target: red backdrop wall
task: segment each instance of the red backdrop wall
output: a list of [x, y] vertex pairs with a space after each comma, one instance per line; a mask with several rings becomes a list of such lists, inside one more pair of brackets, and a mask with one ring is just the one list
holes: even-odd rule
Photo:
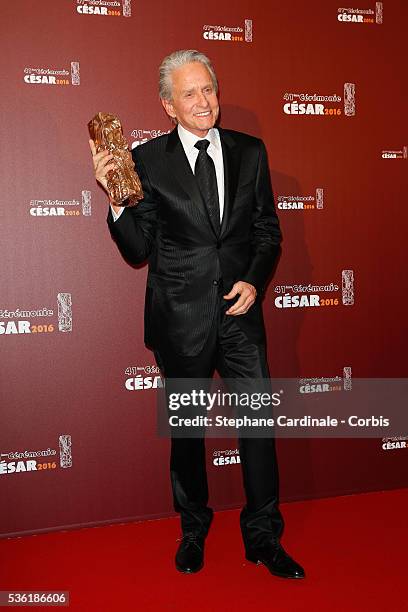
[[[94, 181], [86, 130], [88, 120], [99, 110], [117, 113], [132, 146], [172, 128], [157, 98], [157, 71], [163, 57], [177, 48], [199, 48], [212, 58], [220, 83], [221, 125], [263, 137], [267, 146], [274, 190], [284, 237], [282, 258], [264, 301], [271, 371], [276, 377], [324, 378], [343, 387], [351, 377], [406, 377], [406, 244], [407, 210], [405, 206], [408, 138], [403, 108], [406, 99], [404, 25], [408, 16], [406, 1], [365, 2], [343, 10], [339, 0], [231, 2], [208, 0], [204, 3], [84, 0], [23, 0], [2, 6], [1, 68], [3, 79], [0, 114], [2, 155], [0, 348], [2, 353], [0, 449], [0, 528], [2, 536], [71, 526], [168, 515], [172, 510], [168, 472], [168, 440], [156, 436], [156, 389], [142, 388], [158, 382], [153, 356], [144, 346], [142, 333], [145, 267], [134, 269], [123, 262], [106, 227], [107, 199]], [[278, 440], [282, 500], [289, 500], [406, 486], [406, 442], [390, 444], [383, 440], [288, 440]], [[216, 509], [237, 506], [242, 500], [240, 466], [224, 458], [236, 457], [234, 440], [207, 441], [211, 502]], [[309, 306], [311, 294], [319, 296], [319, 307]]]

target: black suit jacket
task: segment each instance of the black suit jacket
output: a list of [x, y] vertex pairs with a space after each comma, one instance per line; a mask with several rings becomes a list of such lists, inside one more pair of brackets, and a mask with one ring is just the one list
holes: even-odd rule
[[265, 146], [261, 140], [243, 133], [219, 128], [223, 154], [225, 185], [224, 210], [220, 234], [216, 235], [200, 193], [199, 188], [186, 156], [176, 128], [170, 133], [151, 140], [135, 148], [132, 152], [135, 165], [143, 186], [144, 198], [135, 208], [126, 208], [115, 223], [109, 210], [108, 223], [112, 235], [125, 259], [135, 265], [147, 259], [149, 264], [145, 304], [145, 343], [156, 350], [164, 345], [182, 356], [195, 356], [201, 351], [211, 328], [218, 298], [219, 280], [223, 278], [223, 294], [227, 293], [236, 281], [243, 280], [255, 286], [259, 294], [255, 303], [246, 314], [233, 317], [254, 342], [265, 339], [260, 297], [273, 267], [280, 248], [281, 234], [275, 209]]

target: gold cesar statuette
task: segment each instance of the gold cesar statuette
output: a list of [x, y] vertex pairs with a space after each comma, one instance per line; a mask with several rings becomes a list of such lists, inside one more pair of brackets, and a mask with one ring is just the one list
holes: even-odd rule
[[143, 192], [140, 179], [135, 170], [132, 156], [129, 150], [128, 144], [123, 134], [122, 126], [118, 117], [108, 113], [99, 112], [88, 124], [89, 133], [96, 146], [96, 151], [109, 150], [114, 157], [112, 161], [116, 163], [116, 168], [109, 171], [107, 175], [107, 185], [110, 198], [117, 206], [135, 206], [139, 200], [143, 199]]

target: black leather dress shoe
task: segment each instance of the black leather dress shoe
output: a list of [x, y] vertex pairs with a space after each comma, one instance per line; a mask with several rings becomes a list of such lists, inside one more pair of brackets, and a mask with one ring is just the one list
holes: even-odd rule
[[175, 561], [177, 570], [184, 573], [194, 573], [199, 571], [204, 566], [204, 538], [196, 533], [191, 532], [184, 534], [175, 557]]
[[264, 564], [273, 575], [286, 578], [304, 578], [305, 574], [304, 569], [288, 555], [281, 545], [277, 542], [254, 549], [246, 551], [246, 559], [252, 562]]

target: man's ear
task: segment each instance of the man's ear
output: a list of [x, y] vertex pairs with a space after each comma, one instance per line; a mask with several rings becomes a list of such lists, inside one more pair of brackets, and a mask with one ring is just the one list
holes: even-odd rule
[[161, 99], [161, 102], [166, 112], [170, 117], [174, 119], [176, 118], [176, 114], [173, 106], [171, 102], [165, 99]]

